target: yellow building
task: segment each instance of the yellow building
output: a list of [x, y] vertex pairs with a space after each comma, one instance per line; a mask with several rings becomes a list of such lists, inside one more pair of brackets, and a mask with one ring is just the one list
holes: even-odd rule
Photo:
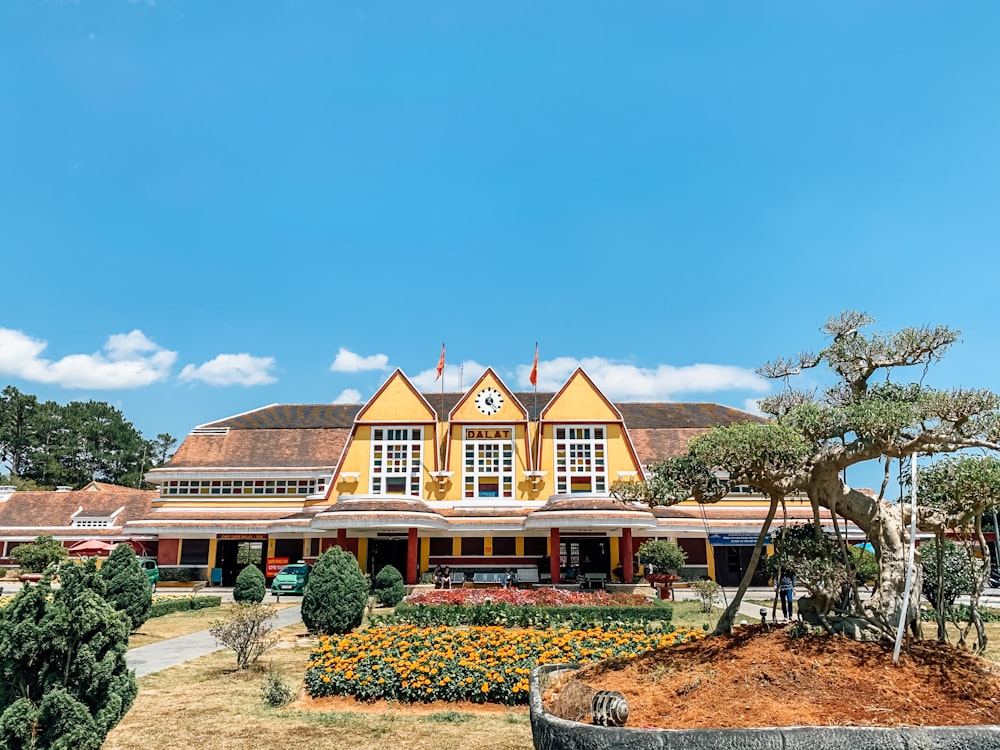
[[[283, 561], [312, 558], [334, 544], [351, 551], [368, 573], [393, 563], [411, 584], [439, 563], [466, 575], [515, 568], [527, 579], [559, 581], [587, 573], [632, 580], [636, 546], [645, 538], [673, 538], [686, 550], [691, 573], [712, 575], [725, 583], [745, 565], [747, 535], [759, 531], [766, 503], [735, 488], [731, 500], [705, 508], [692, 504], [654, 509], [613, 499], [609, 491], [616, 481], [643, 478], [649, 466], [684, 451], [690, 439], [712, 427], [761, 418], [716, 404], [612, 403], [580, 369], [555, 393], [513, 392], [492, 369], [488, 370], [464, 393], [423, 394], [397, 369], [364, 405], [274, 405], [197, 427], [189, 434], [170, 462], [146, 475], [160, 489], [146, 517], [128, 522], [126, 532], [156, 539], [160, 567], [191, 567], [230, 583], [241, 566], [251, 561], [271, 570]], [[808, 516], [808, 503], [792, 505], [795, 518]]]

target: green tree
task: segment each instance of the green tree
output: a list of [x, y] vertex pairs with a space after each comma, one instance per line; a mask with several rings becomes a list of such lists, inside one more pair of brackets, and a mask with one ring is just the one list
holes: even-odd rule
[[404, 597], [406, 592], [404, 580], [399, 570], [391, 565], [387, 565], [378, 572], [374, 581], [373, 594], [380, 605], [384, 607], [394, 607], [400, 603]]
[[666, 573], [677, 574], [684, 566], [687, 556], [683, 549], [676, 543], [664, 540], [649, 540], [642, 543], [637, 550], [638, 557], [646, 566], [651, 565], [654, 573]]
[[235, 602], [248, 602], [261, 603], [266, 593], [266, 580], [264, 574], [254, 565], [248, 565], [241, 570], [236, 579], [233, 591], [233, 597]]
[[305, 587], [301, 606], [302, 620], [310, 632], [321, 634], [337, 634], [346, 633], [361, 624], [368, 600], [368, 583], [354, 556], [334, 545], [324, 552], [317, 560]]
[[160, 433], [156, 436], [156, 440], [150, 442], [150, 454], [154, 465], [159, 466], [164, 464], [173, 456], [173, 449], [178, 441], [168, 433]]
[[37, 442], [38, 437], [34, 424], [38, 402], [35, 396], [22, 393], [12, 386], [6, 386], [0, 394], [0, 464], [6, 465], [12, 477], [20, 477], [27, 457]]
[[[759, 429], [773, 435], [779, 461], [764, 460], [742, 447], [747, 428], [739, 425], [714, 429], [691, 443], [688, 456], [700, 461], [708, 473], [727, 472], [731, 483], [752, 485], [773, 499], [768, 523], [782, 497], [799, 491], [807, 494], [813, 506], [815, 533], [819, 536], [819, 508], [826, 508], [834, 518], [848, 519], [866, 534], [880, 562], [878, 579], [871, 597], [858, 605], [871, 630], [890, 638], [901, 616], [910, 624], [918, 622], [919, 586], [904, 601], [909, 510], [883, 501], [892, 463], [914, 455], [947, 454], [969, 448], [1000, 449], [1000, 396], [983, 389], [940, 390], [924, 384], [923, 377], [930, 365], [942, 358], [958, 339], [959, 332], [944, 326], [920, 326], [887, 333], [865, 333], [875, 320], [865, 312], [847, 311], [830, 318], [822, 328], [829, 341], [818, 353], [805, 352], [765, 364], [758, 373], [788, 383], [804, 372], [826, 368], [833, 380], [824, 391], [801, 391], [788, 388], [758, 404], [771, 421]], [[981, 496], [970, 496], [949, 510], [922, 503], [916, 510], [919, 529], [935, 533], [980, 518], [989, 501]], [[865, 461], [881, 461], [886, 477], [876, 498], [849, 486], [844, 471]], [[909, 383], [894, 378], [914, 367], [919, 371], [920, 383]], [[690, 494], [704, 502], [715, 502], [725, 494], [706, 493], [699, 498], [697, 487]], [[846, 540], [838, 538], [839, 553], [846, 562], [849, 555]]]
[[142, 568], [132, 547], [128, 544], [118, 544], [100, 568], [100, 573], [105, 581], [107, 589], [107, 600], [116, 610], [125, 614], [129, 619], [132, 631], [136, 630], [144, 624], [149, 617], [152, 601], [152, 591], [147, 574]]
[[105, 601], [105, 585], [92, 560], [82, 565], [66, 567], [61, 573], [61, 586], [53, 588], [48, 575], [37, 585], [26, 587], [0, 612], [0, 747], [10, 750], [99, 750], [106, 736], [130, 708], [137, 691], [134, 675], [125, 665], [129, 633], [128, 619]]
[[15, 546], [10, 552], [10, 558], [16, 562], [23, 569], [31, 573], [42, 573], [50, 565], [60, 563], [68, 558], [68, 552], [64, 546], [50, 535], [39, 535], [34, 542]]

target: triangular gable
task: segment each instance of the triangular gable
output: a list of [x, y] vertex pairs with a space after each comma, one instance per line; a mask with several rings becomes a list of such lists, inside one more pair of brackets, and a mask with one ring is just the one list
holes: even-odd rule
[[355, 423], [377, 423], [381, 424], [402, 423], [436, 423], [437, 415], [432, 407], [398, 368], [385, 382], [361, 410], [355, 419]]
[[[506, 386], [493, 369], [488, 367], [484, 373], [456, 404], [449, 416], [449, 422], [456, 423], [481, 422], [485, 421], [511, 423], [516, 422], [525, 422], [528, 418], [528, 411], [518, 400], [510, 389]], [[484, 413], [477, 405], [477, 397], [487, 389], [492, 389], [499, 392], [503, 403], [495, 413]]]
[[[582, 368], [578, 368], [544, 408], [541, 414], [541, 420], [549, 422], [622, 422], [623, 418], [620, 412], [608, 398], [601, 392]], [[580, 419], [582, 414], [588, 415], [585, 421]]]

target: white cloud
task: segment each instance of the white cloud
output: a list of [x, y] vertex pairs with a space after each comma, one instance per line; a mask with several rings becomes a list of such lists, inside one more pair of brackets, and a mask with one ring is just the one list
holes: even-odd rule
[[166, 350], [150, 340], [139, 329], [127, 334], [111, 335], [104, 347], [104, 353], [74, 354], [55, 361], [42, 358], [47, 342], [31, 338], [22, 332], [0, 327], [0, 374], [17, 377], [33, 382], [57, 385], [68, 388], [84, 388], [105, 389], [141, 387], [165, 380], [168, 376], [177, 356], [176, 352]]
[[759, 399], [749, 398], [744, 400], [743, 410], [749, 413], [759, 416], [764, 416], [764, 415], [759, 406]]
[[[444, 390], [448, 392], [460, 392], [470, 387], [483, 373], [488, 368], [472, 360], [468, 360], [459, 364], [454, 365], [446, 363], [442, 377], [444, 381]], [[411, 382], [419, 389], [424, 392], [435, 392], [441, 390], [442, 384], [440, 379], [436, 379], [437, 373], [435, 366], [410, 378]]]
[[[538, 361], [538, 389], [550, 391], [558, 389], [578, 367], [582, 367], [600, 389], [609, 397], [619, 401], [650, 401], [673, 400], [676, 395], [687, 393], [707, 393], [730, 390], [748, 390], [766, 394], [770, 389], [769, 382], [749, 369], [729, 365], [699, 364], [685, 366], [659, 365], [654, 368], [643, 368], [598, 357], [580, 359], [563, 357], [545, 361]], [[529, 387], [530, 364], [517, 367], [517, 387]]]
[[362, 399], [360, 391], [353, 389], [346, 389], [331, 402], [337, 404], [358, 404], [362, 403]]
[[329, 369], [336, 372], [355, 372], [375, 370], [388, 370], [388, 356], [383, 354], [377, 354], [366, 357], [352, 352], [344, 348], [340, 348], [334, 361]]
[[238, 385], [249, 386], [269, 384], [278, 380], [270, 374], [276, 360], [272, 357], [255, 357], [245, 353], [239, 354], [221, 354], [213, 359], [198, 366], [186, 365], [179, 375], [180, 380], [189, 382], [197, 380], [212, 385]]

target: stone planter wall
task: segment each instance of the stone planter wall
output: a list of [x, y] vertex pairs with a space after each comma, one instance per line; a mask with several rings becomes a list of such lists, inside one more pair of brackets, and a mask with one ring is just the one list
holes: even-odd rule
[[875, 727], [790, 727], [782, 728], [678, 730], [664, 729], [648, 730], [597, 726], [564, 720], [547, 713], [543, 708], [541, 683], [551, 673], [579, 667], [579, 664], [538, 666], [530, 675], [530, 717], [535, 750], [843, 750], [981, 750], [1000, 749], [1000, 726], [879, 728]]

